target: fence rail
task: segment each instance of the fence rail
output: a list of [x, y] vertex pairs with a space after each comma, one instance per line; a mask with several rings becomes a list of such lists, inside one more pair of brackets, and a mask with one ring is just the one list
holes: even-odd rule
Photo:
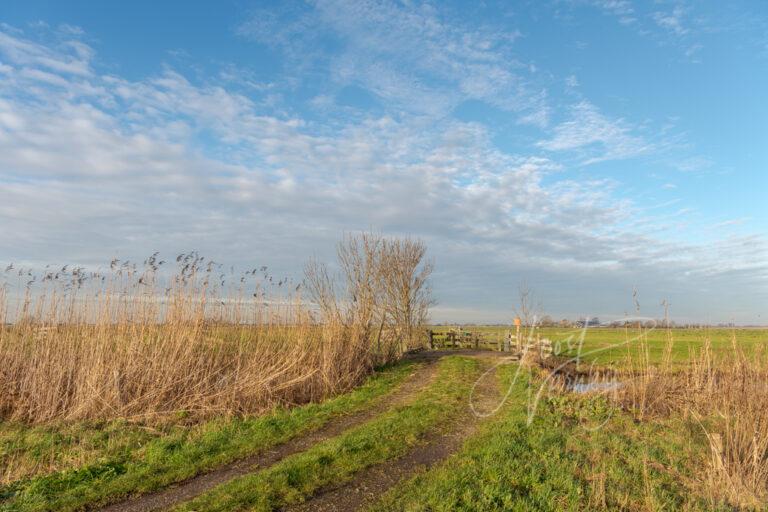
[[548, 358], [553, 354], [552, 340], [538, 336], [531, 336], [519, 335], [510, 331], [504, 332], [488, 332], [459, 329], [438, 330], [432, 329], [427, 329], [428, 348], [433, 349], [465, 348], [506, 352], [510, 352], [512, 357], [519, 357], [524, 353], [532, 353], [542, 358]]

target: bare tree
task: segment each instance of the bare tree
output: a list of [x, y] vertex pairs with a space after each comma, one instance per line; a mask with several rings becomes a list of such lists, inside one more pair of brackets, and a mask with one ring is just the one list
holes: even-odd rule
[[521, 282], [518, 287], [518, 303], [514, 310], [517, 317], [521, 319], [521, 324], [527, 328], [535, 327], [542, 316], [543, 307], [541, 303], [537, 301], [535, 296], [528, 286], [526, 282]]
[[306, 268], [305, 276], [310, 295], [326, 318], [334, 317], [355, 328], [355, 332], [369, 341], [371, 350], [379, 361], [386, 361], [400, 356], [404, 351], [422, 341], [419, 328], [426, 322], [429, 307], [432, 303], [429, 281], [433, 266], [426, 258], [426, 245], [421, 241], [408, 238], [402, 239], [390, 239], [370, 233], [345, 236], [336, 249], [344, 286], [344, 294], [339, 294], [335, 282], [324, 265], [312, 261]]
[[402, 351], [419, 341], [413, 329], [423, 326], [426, 321], [429, 308], [432, 304], [431, 289], [428, 281], [433, 269], [433, 263], [426, 259], [426, 246], [422, 241], [406, 238], [383, 241], [383, 249], [381, 282], [385, 298], [384, 304], [386, 312], [392, 320], [393, 327], [400, 342]]
[[549, 315], [545, 315], [540, 318], [539, 325], [542, 327], [552, 327], [556, 325], [556, 323], [554, 319]]

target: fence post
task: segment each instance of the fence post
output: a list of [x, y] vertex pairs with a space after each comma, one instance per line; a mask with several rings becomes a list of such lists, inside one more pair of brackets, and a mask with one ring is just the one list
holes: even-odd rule
[[433, 350], [434, 349], [433, 336], [433, 332], [431, 329], [427, 329], [428, 344], [428, 348], [429, 350]]

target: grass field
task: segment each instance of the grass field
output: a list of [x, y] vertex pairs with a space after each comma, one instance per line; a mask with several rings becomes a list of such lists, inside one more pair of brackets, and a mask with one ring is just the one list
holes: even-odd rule
[[768, 330], [764, 329], [669, 329], [658, 328], [648, 332], [629, 329], [595, 328], [587, 329], [583, 336], [583, 342], [580, 347], [581, 333], [549, 328], [542, 330], [542, 336], [546, 336], [560, 344], [561, 354], [567, 357], [581, 356], [586, 361], [594, 361], [598, 363], [608, 363], [625, 360], [646, 341], [651, 362], [658, 362], [663, 358], [668, 340], [671, 342], [671, 359], [678, 362], [688, 360], [701, 352], [709, 342], [714, 353], [727, 353], [731, 351], [733, 342], [748, 352], [759, 347], [768, 346]]
[[[652, 329], [592, 327], [584, 329], [576, 328], [538, 327], [533, 330], [522, 329], [523, 335], [527, 332], [552, 340], [556, 354], [569, 358], [579, 357], [583, 362], [607, 365], [613, 364], [621, 365], [638, 356], [638, 350], [647, 350], [649, 361], [659, 363], [664, 356], [668, 341], [671, 341], [671, 359], [679, 363], [687, 361], [699, 354], [708, 344], [714, 354], [727, 354], [732, 352], [734, 344], [747, 352], [768, 349], [768, 329], [752, 328], [727, 329], [723, 328], [697, 329], [686, 329], [682, 328], [666, 329], [660, 327]], [[466, 331], [486, 333], [491, 337], [501, 337], [512, 328], [501, 326], [465, 326]], [[431, 327], [437, 334], [446, 332], [450, 327], [442, 326]]]

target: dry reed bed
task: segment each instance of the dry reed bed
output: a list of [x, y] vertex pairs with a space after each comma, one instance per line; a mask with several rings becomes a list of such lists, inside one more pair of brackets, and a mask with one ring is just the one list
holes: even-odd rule
[[307, 278], [308, 294], [315, 303], [301, 299], [301, 286], [286, 279], [273, 279], [263, 266], [238, 275], [193, 253], [178, 255], [176, 272], [166, 272], [156, 253], [140, 266], [115, 260], [104, 273], [66, 267], [38, 274], [8, 266], [0, 295], [0, 418], [35, 423], [57, 420], [125, 418], [152, 421], [183, 415], [195, 418], [217, 415], [258, 413], [277, 404], [295, 404], [318, 400], [356, 385], [375, 365], [397, 358], [410, 346], [427, 311], [426, 279], [431, 268], [423, 262], [425, 247], [419, 241], [385, 239], [371, 235], [346, 238], [339, 246], [342, 271], [342, 283], [321, 265], [313, 264]]
[[[261, 317], [258, 323], [224, 323], [210, 319], [202, 300], [177, 295], [169, 308], [155, 305], [151, 315], [144, 299], [124, 298], [118, 308], [94, 300], [75, 302], [67, 307], [73, 317], [57, 322], [25, 320], [5, 326], [0, 333], [0, 417], [27, 422], [43, 422], [55, 419], [98, 419], [119, 417], [145, 419], [184, 412], [197, 416], [220, 414], [255, 413], [279, 403], [299, 403], [319, 399], [354, 385], [370, 368], [372, 362], [354, 326], [332, 323], [318, 326], [299, 304], [280, 307], [281, 311], [270, 315], [264, 306], [234, 302], [228, 308], [244, 313], [248, 308], [261, 309], [252, 313]], [[53, 315], [50, 309], [37, 305], [43, 319]], [[87, 306], [91, 321], [81, 319]], [[47, 297], [42, 295], [35, 302], [45, 301]]]
[[311, 325], [252, 327], [238, 328], [232, 336], [217, 336], [215, 327], [195, 324], [162, 324], [141, 329], [137, 336], [132, 326], [99, 327], [70, 325], [45, 331], [38, 336], [34, 328], [6, 330], [0, 338], [0, 413], [4, 418], [34, 422], [62, 419], [136, 418], [184, 412], [207, 416], [218, 414], [255, 413], [279, 403], [298, 403], [316, 400], [354, 385], [369, 368], [365, 351], [353, 346], [357, 337], [343, 326], [316, 327]]
[[692, 353], [687, 366], [672, 365], [671, 359], [674, 343], [673, 334], [669, 330], [665, 355], [661, 364], [650, 364], [647, 340], [642, 339], [631, 354], [629, 375], [633, 375], [613, 396], [618, 402], [640, 420], [678, 416], [690, 418], [702, 429], [708, 442], [710, 458], [706, 467], [701, 469], [701, 480], [714, 506], [724, 506], [747, 510], [762, 509], [768, 504], [768, 357], [759, 347], [747, 353], [741, 348], [734, 332], [731, 350], [714, 356], [708, 338], [700, 351]]

